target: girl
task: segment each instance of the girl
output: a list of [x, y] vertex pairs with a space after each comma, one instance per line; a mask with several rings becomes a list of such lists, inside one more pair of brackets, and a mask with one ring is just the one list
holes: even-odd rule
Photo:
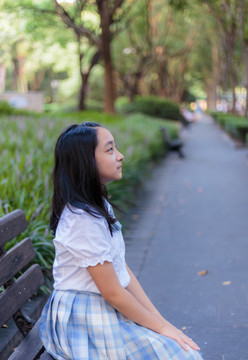
[[54, 242], [56, 253], [53, 269], [54, 281], [54, 289], [42, 313], [40, 324], [40, 335], [46, 349], [55, 359], [96, 360], [144, 360], [148, 359], [201, 360], [198, 346], [188, 337], [163, 318], [148, 298], [135, 276], [125, 262], [125, 249], [120, 224], [116, 219], [112, 208], [107, 199], [106, 184], [111, 181], [122, 179], [122, 163], [124, 156], [117, 150], [112, 134], [106, 129], [95, 123], [88, 123], [77, 125], [71, 125], [58, 138], [55, 149], [55, 163], [53, 175], [54, 189], [50, 225], [55, 235]]

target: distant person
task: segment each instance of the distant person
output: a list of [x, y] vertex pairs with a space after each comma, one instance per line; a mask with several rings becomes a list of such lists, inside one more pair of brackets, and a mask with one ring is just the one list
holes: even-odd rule
[[124, 156], [117, 150], [113, 136], [107, 129], [95, 123], [84, 123], [79, 125], [71, 125], [59, 136], [55, 148], [55, 162], [53, 176], [54, 187], [50, 225], [55, 235], [54, 242], [56, 253], [53, 269], [54, 281], [54, 289], [42, 313], [40, 324], [40, 336], [46, 349], [55, 359], [124, 360], [146, 359], [201, 360], [199, 349], [195, 342], [163, 318], [150, 301], [136, 278], [125, 262], [125, 248], [120, 225], [107, 198], [106, 184], [111, 181], [122, 179], [122, 163]]
[[181, 111], [181, 113], [186, 120], [190, 122], [194, 122], [196, 120], [195, 118], [195, 114], [191, 111], [185, 108], [182, 108]]

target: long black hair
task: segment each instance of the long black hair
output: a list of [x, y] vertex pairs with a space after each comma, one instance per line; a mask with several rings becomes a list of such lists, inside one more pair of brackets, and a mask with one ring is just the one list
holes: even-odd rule
[[53, 174], [53, 194], [50, 221], [50, 227], [55, 235], [59, 219], [65, 206], [68, 205], [71, 210], [70, 206], [81, 209], [96, 217], [104, 216], [107, 221], [111, 235], [115, 225], [116, 220], [108, 211], [106, 206], [107, 192], [106, 187], [101, 182], [95, 159], [95, 151], [97, 144], [97, 132], [96, 128], [101, 126], [99, 124], [91, 122], [86, 122], [81, 124], [74, 124], [65, 129], [59, 137], [56, 144], [54, 153], [55, 159]]

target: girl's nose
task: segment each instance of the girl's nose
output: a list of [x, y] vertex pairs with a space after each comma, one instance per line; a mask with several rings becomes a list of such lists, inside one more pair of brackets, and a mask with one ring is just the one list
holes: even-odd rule
[[118, 161], [122, 161], [124, 159], [124, 155], [122, 154], [118, 151], [118, 156], [117, 154]]

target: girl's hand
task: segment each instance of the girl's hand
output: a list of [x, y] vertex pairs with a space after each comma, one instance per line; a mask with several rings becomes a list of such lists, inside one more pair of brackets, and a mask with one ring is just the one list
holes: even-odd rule
[[188, 351], [188, 349], [187, 345], [191, 347], [192, 349], [196, 350], [200, 350], [199, 346], [190, 338], [181, 331], [168, 322], [166, 322], [166, 325], [161, 328], [160, 334], [172, 339], [176, 341], [181, 345], [184, 350]]

